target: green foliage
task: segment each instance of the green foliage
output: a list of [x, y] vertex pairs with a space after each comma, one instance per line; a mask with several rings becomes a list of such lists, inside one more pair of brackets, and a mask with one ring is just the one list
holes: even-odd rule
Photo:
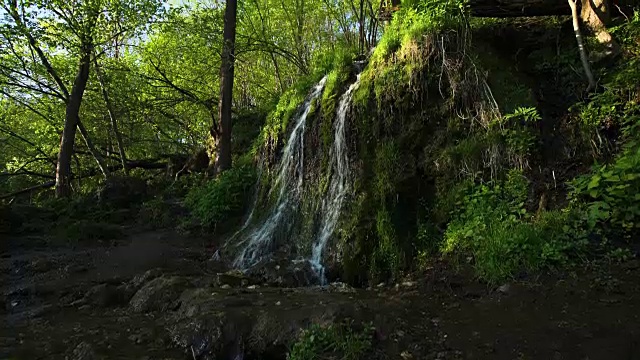
[[207, 226], [214, 227], [225, 221], [241, 214], [247, 200], [247, 196], [251, 193], [250, 189], [254, 185], [256, 178], [255, 168], [250, 164], [237, 164], [233, 168], [222, 173], [214, 179], [199, 187], [193, 188], [187, 195], [185, 199], [185, 204], [192, 214], [202, 225]]
[[527, 198], [528, 182], [518, 171], [511, 171], [505, 181], [469, 186], [464, 190], [465, 194], [453, 212], [452, 220], [446, 229], [441, 250], [445, 254], [456, 254], [460, 256], [472, 256], [475, 269], [480, 277], [490, 282], [499, 282], [522, 271], [532, 272], [546, 266], [566, 264], [569, 259], [569, 254], [579, 251], [586, 243], [586, 233], [580, 228], [580, 218], [577, 212], [566, 211], [542, 212], [536, 219], [527, 213], [524, 202]]
[[595, 165], [591, 173], [578, 177], [570, 183], [572, 189], [569, 197], [575, 201], [584, 200], [587, 204], [588, 223], [591, 227], [602, 226], [608, 230], [620, 230], [627, 235], [637, 232], [640, 227], [640, 142], [634, 140], [627, 143], [624, 150], [612, 164]]
[[287, 358], [289, 360], [316, 360], [325, 359], [354, 360], [363, 359], [372, 346], [372, 332], [373, 328], [369, 324], [359, 331], [355, 330], [348, 324], [322, 326], [315, 324], [303, 331], [300, 337], [292, 346]]
[[537, 141], [537, 138], [531, 127], [542, 119], [536, 108], [525, 108], [519, 107], [513, 112], [502, 117], [499, 121], [501, 134], [505, 140], [508, 151], [515, 155], [524, 158], [530, 155], [533, 148]]

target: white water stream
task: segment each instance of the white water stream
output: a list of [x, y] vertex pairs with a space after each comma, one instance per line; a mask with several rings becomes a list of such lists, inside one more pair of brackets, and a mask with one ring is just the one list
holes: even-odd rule
[[320, 231], [312, 248], [312, 253], [309, 261], [315, 273], [323, 286], [326, 282], [324, 267], [322, 264], [322, 255], [328, 241], [333, 234], [337, 225], [345, 198], [348, 190], [349, 182], [349, 165], [348, 150], [345, 133], [345, 126], [347, 114], [350, 106], [354, 91], [359, 84], [360, 76], [359, 74], [356, 80], [347, 90], [340, 99], [334, 126], [334, 142], [330, 154], [329, 172], [331, 171], [329, 188], [324, 197], [322, 207], [322, 218], [320, 226]]
[[[281, 234], [286, 237], [292, 237], [296, 234], [291, 234], [292, 216], [298, 209], [303, 188], [304, 172], [304, 137], [307, 118], [314, 102], [322, 93], [326, 80], [326, 76], [314, 88], [303, 104], [282, 154], [270, 192], [277, 191], [277, 199], [265, 219], [256, 226], [250, 227], [254, 217], [255, 203], [247, 220], [237, 234], [243, 237], [238, 244], [241, 250], [233, 262], [234, 266], [241, 269], [248, 269], [270, 254], [273, 250], [275, 238]], [[326, 283], [325, 270], [323, 263], [323, 254], [329, 240], [337, 227], [341, 212], [349, 187], [350, 174], [349, 169], [348, 147], [346, 142], [345, 125], [354, 90], [359, 86], [360, 74], [340, 98], [333, 127], [334, 133], [334, 140], [329, 156], [329, 185], [320, 205], [319, 224], [318, 230], [312, 241], [310, 256], [293, 262], [308, 262], [322, 286]]]
[[[237, 268], [246, 269], [258, 263], [264, 256], [270, 253], [275, 236], [278, 229], [287, 226], [287, 214], [297, 205], [297, 201], [302, 189], [304, 174], [304, 137], [306, 121], [312, 106], [313, 101], [321, 95], [327, 78], [325, 76], [313, 89], [310, 95], [303, 105], [302, 112], [297, 118], [293, 129], [286, 144], [277, 170], [277, 174], [272, 189], [278, 189], [278, 196], [272, 211], [260, 225], [249, 232], [240, 243], [243, 248], [232, 264]], [[252, 213], [243, 227], [246, 228], [253, 217], [253, 208]]]

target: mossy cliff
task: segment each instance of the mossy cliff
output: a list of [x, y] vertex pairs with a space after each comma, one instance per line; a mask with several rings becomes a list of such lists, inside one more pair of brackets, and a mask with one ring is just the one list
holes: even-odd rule
[[[426, 268], [439, 259], [472, 264], [482, 279], [496, 281], [570, 263], [591, 256], [625, 257], [633, 254], [632, 238], [640, 222], [637, 195], [640, 173], [636, 129], [640, 113], [638, 58], [640, 19], [631, 19], [612, 29], [626, 50], [609, 64], [596, 64], [602, 87], [595, 93], [587, 94], [569, 18], [554, 18], [539, 20], [469, 20], [465, 7], [455, 2], [436, 2], [434, 6], [417, 9], [407, 6], [390, 22], [360, 76], [348, 114], [346, 132], [351, 170], [350, 189], [338, 226], [324, 256], [331, 277], [362, 284], [400, 277], [404, 271]], [[273, 168], [294, 118], [312, 83], [328, 73], [322, 96], [312, 102], [304, 137], [304, 182], [297, 219], [291, 219], [293, 230], [284, 241], [292, 257], [308, 251], [309, 238], [318, 231], [318, 214], [331, 177], [328, 165], [338, 100], [358, 74], [350, 56], [340, 54], [333, 62], [333, 66], [283, 96], [275, 111], [271, 113], [254, 148], [263, 165], [258, 208], [267, 208]]]

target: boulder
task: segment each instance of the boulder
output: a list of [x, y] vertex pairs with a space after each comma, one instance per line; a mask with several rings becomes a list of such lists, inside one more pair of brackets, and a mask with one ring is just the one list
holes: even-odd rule
[[179, 304], [178, 300], [181, 294], [187, 289], [191, 287], [190, 282], [186, 279], [181, 277], [173, 276], [167, 277], [163, 276], [151, 280], [139, 289], [132, 298], [129, 304], [132, 310], [136, 312], [164, 311], [170, 309], [175, 309]]
[[217, 283], [221, 286], [227, 285], [229, 287], [244, 287], [250, 284], [252, 279], [240, 271], [238, 270], [231, 270], [224, 273], [217, 273]]
[[101, 307], [114, 307], [126, 305], [134, 294], [135, 290], [133, 287], [127, 284], [117, 285], [104, 283], [95, 286], [88, 290], [83, 299], [83, 303]]
[[114, 177], [105, 183], [96, 195], [100, 204], [105, 205], [110, 205], [115, 208], [127, 208], [132, 204], [141, 202], [146, 198], [148, 191], [146, 181], [140, 178], [128, 177]]

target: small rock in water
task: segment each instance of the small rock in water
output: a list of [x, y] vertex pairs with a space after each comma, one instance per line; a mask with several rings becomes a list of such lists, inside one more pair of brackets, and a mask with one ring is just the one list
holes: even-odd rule
[[275, 270], [280, 270], [280, 265], [276, 265], [275, 268]]
[[91, 360], [96, 359], [96, 355], [94, 349], [89, 343], [85, 342], [81, 342], [80, 344], [76, 346], [72, 353], [72, 360]]
[[224, 289], [231, 289], [231, 286], [228, 284], [224, 284], [219, 288]]
[[356, 291], [355, 289], [347, 284], [340, 282], [337, 282], [330, 284], [328, 288], [330, 292], [347, 293], [355, 293]]
[[414, 358], [412, 354], [409, 352], [405, 350], [400, 354], [401, 358], [405, 360], [409, 360]]
[[276, 306], [280, 306], [281, 304], [281, 302], [279, 301], [275, 303]]
[[256, 285], [251, 285], [247, 287], [247, 289], [251, 289], [252, 290], [260, 288], [260, 286]]
[[405, 287], [414, 287], [416, 284], [416, 282], [412, 281], [406, 281], [402, 283], [402, 286]]
[[497, 290], [499, 293], [506, 294], [510, 291], [510, 286], [509, 284], [505, 284], [497, 288]]

